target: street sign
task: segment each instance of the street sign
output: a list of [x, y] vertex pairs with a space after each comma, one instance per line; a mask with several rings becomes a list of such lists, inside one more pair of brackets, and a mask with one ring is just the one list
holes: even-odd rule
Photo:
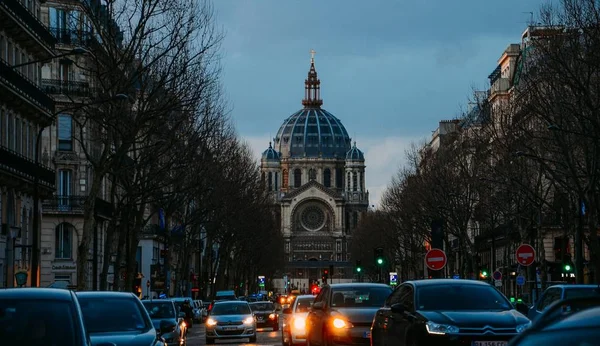
[[446, 264], [447, 260], [446, 254], [443, 250], [434, 248], [428, 251], [425, 257], [425, 263], [427, 267], [431, 270], [439, 270], [443, 269]]
[[398, 284], [398, 276], [397, 272], [391, 272], [389, 273], [390, 285], [393, 286], [394, 286]]
[[496, 280], [494, 281], [495, 287], [502, 287], [502, 281], [500, 280]]
[[516, 280], [516, 284], [519, 286], [523, 286], [525, 283], [525, 277], [521, 275], [520, 275], [518, 276], [517, 276]]
[[455, 279], [460, 279], [460, 275], [458, 274], [454, 274], [452, 278]]
[[535, 258], [535, 251], [533, 247], [531, 245], [527, 244], [523, 244], [517, 249], [516, 254], [517, 261], [520, 265], [524, 266], [528, 266], [532, 264], [534, 262]]
[[495, 271], [493, 274], [493, 279], [497, 281], [503, 280], [502, 279], [502, 273], [498, 271]]

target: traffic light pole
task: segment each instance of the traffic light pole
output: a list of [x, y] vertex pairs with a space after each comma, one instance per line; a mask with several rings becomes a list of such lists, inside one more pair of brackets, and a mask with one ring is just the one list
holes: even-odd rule
[[580, 198], [578, 209], [578, 225], [576, 230], [575, 239], [575, 268], [576, 284], [584, 284], [583, 257], [583, 242], [584, 214], [583, 210], [584, 206], [583, 202]]

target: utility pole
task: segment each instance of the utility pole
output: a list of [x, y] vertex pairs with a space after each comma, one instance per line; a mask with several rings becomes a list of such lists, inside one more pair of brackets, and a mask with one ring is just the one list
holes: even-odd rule
[[578, 208], [578, 223], [575, 236], [575, 266], [576, 284], [584, 284], [583, 255], [583, 232], [584, 224], [585, 208], [585, 204], [582, 198], [580, 198]]

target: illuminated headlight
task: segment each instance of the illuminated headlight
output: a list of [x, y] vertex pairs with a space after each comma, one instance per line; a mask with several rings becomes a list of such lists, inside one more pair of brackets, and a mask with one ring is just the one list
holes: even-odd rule
[[215, 326], [217, 323], [214, 319], [210, 318], [206, 320], [206, 325], [209, 326]]
[[519, 333], [523, 332], [525, 330], [531, 326], [531, 321], [527, 322], [529, 323], [522, 324], [517, 326], [516, 328], [516, 332]]
[[253, 317], [249, 317], [247, 318], [242, 322], [245, 324], [250, 325], [254, 323], [254, 319]]
[[442, 324], [438, 324], [433, 322], [427, 322], [426, 325], [427, 332], [430, 334], [444, 335], [447, 334], [455, 334], [459, 332], [459, 328], [455, 326]]
[[274, 319], [275, 318], [275, 314], [271, 313], [269, 316], [269, 319]]
[[338, 329], [347, 328], [351, 327], [350, 326], [346, 321], [340, 318], [335, 318], [333, 321], [333, 326]]
[[306, 321], [305, 318], [299, 317], [294, 319], [293, 324], [294, 329], [299, 330], [304, 330], [306, 325]]

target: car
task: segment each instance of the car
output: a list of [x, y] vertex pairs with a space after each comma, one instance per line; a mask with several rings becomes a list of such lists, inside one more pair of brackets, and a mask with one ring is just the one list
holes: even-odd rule
[[[158, 335], [151, 318], [140, 300], [135, 294], [127, 292], [93, 291], [84, 291], [76, 293], [83, 314], [83, 318], [93, 346], [112, 344], [120, 346], [166, 346], [164, 339]], [[167, 331], [165, 327], [161, 334]]]
[[351, 345], [358, 344], [369, 344], [370, 329], [376, 310], [382, 306], [393, 289], [388, 285], [375, 283], [341, 283], [323, 286], [320, 293], [316, 297], [306, 320], [307, 336], [307, 343], [320, 345], [343, 344]]
[[562, 284], [560, 285], [554, 285], [547, 288], [542, 294], [536, 304], [531, 307], [528, 313], [528, 317], [533, 321], [549, 306], [558, 301], [579, 297], [596, 296], [600, 295], [600, 291], [598, 285], [590, 285], [592, 284], [584, 285]]
[[274, 304], [270, 302], [261, 301], [257, 302], [248, 303], [256, 319], [257, 327], [271, 327], [275, 331], [279, 331], [279, 315]]
[[282, 337], [282, 344], [285, 346], [294, 346], [306, 344], [306, 320], [310, 308], [314, 302], [315, 296], [311, 295], [299, 295], [295, 300], [292, 307], [283, 310]]
[[484, 281], [453, 279], [430, 279], [424, 280], [407, 281], [397, 287], [385, 301], [384, 306], [378, 310], [371, 329], [371, 345], [439, 345], [450, 344], [480, 346], [490, 345], [499, 346], [506, 346], [509, 340], [528, 328], [532, 324], [528, 318], [516, 310], [507, 298], [494, 287]]
[[[550, 346], [578, 345], [582, 346], [593, 345], [598, 345], [600, 338], [600, 306], [591, 306], [593, 307], [574, 309], [574, 312], [568, 312], [561, 318], [556, 319], [551, 322], [534, 326], [530, 329], [510, 342], [509, 346], [535, 346], [539, 345]], [[564, 304], [561, 302], [557, 304], [557, 310], [562, 311], [569, 308], [570, 302]]]
[[256, 321], [248, 303], [244, 301], [235, 301], [219, 301], [214, 303], [212, 308], [205, 323], [206, 344], [214, 344], [215, 340], [232, 339], [239, 339], [248, 338], [250, 343], [255, 343], [257, 338], [256, 333]]
[[0, 337], [2, 345], [52, 345], [87, 346], [91, 344], [84, 322], [78, 300], [73, 292], [69, 290], [48, 288], [11, 288], [0, 290]]
[[186, 314], [178, 311], [173, 301], [157, 299], [159, 300], [142, 300], [142, 303], [148, 312], [155, 328], [168, 345], [186, 345], [187, 341], [187, 326], [184, 320]]
[[227, 290], [223, 291], [217, 291], [215, 295], [215, 301], [230, 300], [237, 300], [235, 293], [233, 290]]

